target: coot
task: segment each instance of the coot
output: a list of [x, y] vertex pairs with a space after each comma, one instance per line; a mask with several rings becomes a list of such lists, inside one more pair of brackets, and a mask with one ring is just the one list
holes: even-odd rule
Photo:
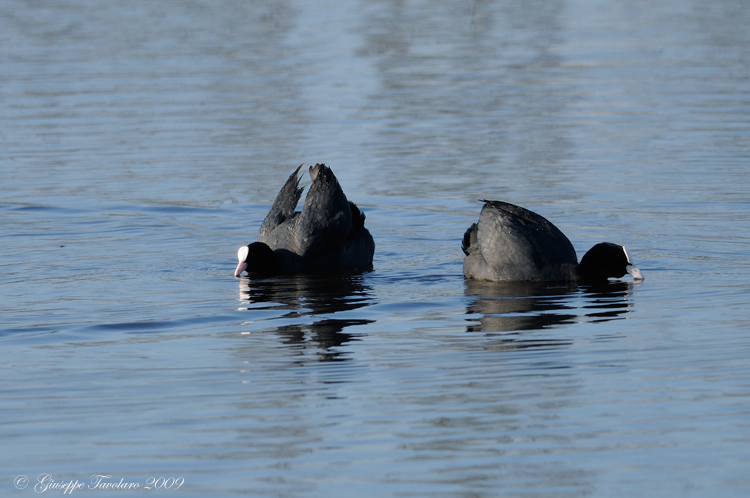
[[623, 246], [607, 242], [597, 244], [584, 255], [579, 265], [573, 245], [562, 232], [545, 218], [525, 208], [501, 201], [482, 200], [484, 204], [477, 223], [473, 224], [465, 233], [462, 248], [466, 256], [462, 265], [465, 278], [489, 281], [568, 281], [601, 282], [611, 278], [619, 278], [628, 273], [638, 280], [643, 280], [643, 274], [633, 264], [627, 251]]
[[237, 250], [239, 263], [234, 274], [237, 278], [245, 271], [249, 274], [266, 276], [282, 274], [325, 272], [338, 270], [363, 269], [371, 267], [375, 246], [372, 236], [364, 226], [365, 216], [354, 203], [348, 201], [338, 181], [330, 168], [323, 164], [317, 164], [308, 169], [312, 181], [301, 212], [295, 210], [304, 188], [299, 187], [299, 166], [290, 176], [280, 191], [260, 228], [257, 241]]

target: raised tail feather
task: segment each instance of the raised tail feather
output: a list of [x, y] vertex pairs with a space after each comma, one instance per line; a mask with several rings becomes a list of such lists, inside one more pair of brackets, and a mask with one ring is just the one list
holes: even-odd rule
[[289, 177], [279, 192], [273, 204], [271, 209], [264, 220], [261, 226], [258, 237], [261, 241], [274, 229], [285, 221], [294, 217], [296, 208], [305, 187], [299, 187], [300, 178], [299, 172], [302, 165], [300, 165]]

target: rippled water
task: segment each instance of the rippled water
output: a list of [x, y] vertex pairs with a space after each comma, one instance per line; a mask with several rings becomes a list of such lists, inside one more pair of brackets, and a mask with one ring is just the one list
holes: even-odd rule
[[[0, 3], [0, 264], [2, 365], [0, 486], [3, 494], [31, 495], [42, 473], [60, 483], [101, 474], [145, 487], [150, 477], [185, 478], [175, 496], [746, 496], [750, 488], [750, 48], [750, 9], [745, 1], [360, 2], [343, 5], [333, 2], [7, 2]], [[232, 278], [237, 247], [251, 241], [281, 184], [298, 163], [332, 165], [347, 195], [363, 209], [377, 245], [373, 271], [347, 277], [288, 277], [254, 281]], [[478, 217], [481, 197], [518, 203], [549, 218], [567, 234], [580, 254], [602, 239], [625, 244], [647, 279], [598, 287], [465, 282], [461, 273], [463, 231]], [[139, 492], [81, 489], [75, 493], [106, 496]]]

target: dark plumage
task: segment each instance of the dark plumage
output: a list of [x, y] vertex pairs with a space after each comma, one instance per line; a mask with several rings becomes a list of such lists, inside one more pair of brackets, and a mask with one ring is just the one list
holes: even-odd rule
[[477, 223], [471, 225], [464, 235], [462, 249], [466, 255], [463, 266], [465, 278], [490, 281], [581, 281], [592, 282], [605, 281], [609, 278], [619, 278], [629, 273], [637, 280], [643, 280], [640, 270], [632, 264], [626, 249], [622, 246], [611, 243], [599, 243], [586, 253], [579, 264], [574, 248], [566, 236], [547, 219], [531, 211], [509, 203], [483, 200], [484, 204]]
[[339, 270], [367, 268], [371, 266], [375, 247], [373, 239], [364, 225], [365, 216], [354, 203], [348, 201], [331, 169], [323, 164], [317, 164], [308, 169], [312, 181], [302, 211], [294, 211], [304, 189], [299, 186], [299, 167], [289, 177], [277, 196], [259, 231], [258, 241], [238, 250], [239, 263], [234, 276], [240, 276], [243, 271], [259, 275], [323, 272]]

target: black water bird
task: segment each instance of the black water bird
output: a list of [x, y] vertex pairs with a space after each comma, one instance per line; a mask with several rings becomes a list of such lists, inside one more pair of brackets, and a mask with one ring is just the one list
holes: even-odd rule
[[584, 255], [579, 264], [572, 244], [562, 232], [545, 218], [527, 209], [501, 201], [482, 200], [484, 204], [477, 223], [472, 224], [464, 234], [462, 249], [466, 256], [463, 265], [464, 276], [469, 279], [492, 281], [577, 281], [593, 283], [604, 282], [609, 278], [619, 278], [628, 273], [636, 280], [644, 280], [641, 271], [633, 264], [625, 247], [607, 242], [596, 244]]
[[237, 278], [245, 271], [250, 275], [267, 276], [283, 274], [328, 272], [332, 271], [369, 269], [372, 265], [375, 245], [371, 235], [364, 225], [365, 216], [354, 203], [348, 201], [338, 181], [330, 168], [323, 164], [317, 164], [308, 169], [312, 181], [301, 212], [295, 210], [304, 188], [299, 186], [301, 165], [292, 173], [278, 194], [258, 233], [258, 241], [242, 247], [238, 251], [239, 262], [234, 274]]

